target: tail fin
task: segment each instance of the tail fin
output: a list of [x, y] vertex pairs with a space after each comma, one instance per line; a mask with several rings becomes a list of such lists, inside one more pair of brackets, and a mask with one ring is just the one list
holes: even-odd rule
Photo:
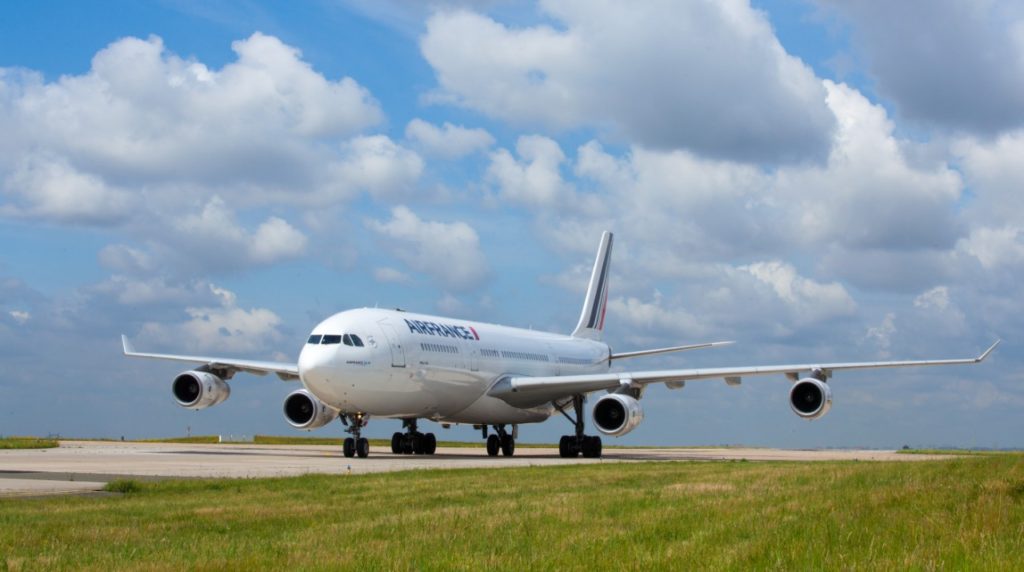
[[583, 307], [578, 325], [573, 333], [572, 337], [600, 340], [602, 336], [608, 292], [608, 282], [613, 236], [611, 232], [605, 231], [602, 236]]

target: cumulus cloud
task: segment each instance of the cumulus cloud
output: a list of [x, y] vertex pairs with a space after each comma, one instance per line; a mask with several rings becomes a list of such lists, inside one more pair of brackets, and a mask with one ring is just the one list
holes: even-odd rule
[[756, 262], [738, 269], [747, 272], [761, 282], [771, 287], [777, 297], [796, 313], [802, 321], [817, 321], [827, 318], [854, 314], [856, 307], [854, 300], [842, 285], [836, 282], [828, 283], [820, 283], [799, 275], [792, 265], [778, 261]]
[[[0, 68], [0, 212], [0, 216], [34, 219], [66, 225], [116, 227], [147, 248], [107, 247], [100, 255], [101, 263], [122, 272], [173, 266], [184, 271], [233, 269], [252, 264], [267, 264], [301, 255], [307, 242], [305, 234], [282, 217], [265, 214], [276, 208], [323, 210], [352, 200], [364, 193], [384, 199], [411, 192], [424, 169], [422, 157], [385, 136], [363, 133], [383, 120], [383, 113], [369, 92], [352, 78], [328, 79], [303, 59], [300, 51], [271, 36], [258, 33], [231, 44], [237, 58], [218, 69], [173, 54], [158, 37], [119, 39], [96, 54], [88, 71], [50, 81], [31, 71]], [[243, 228], [234, 218], [236, 212], [264, 220], [253, 229]], [[190, 214], [196, 205], [205, 205], [198, 214]]]
[[237, 223], [233, 213], [219, 197], [213, 196], [200, 212], [183, 216], [173, 222], [175, 240], [190, 245], [189, 251], [196, 255], [228, 264], [248, 261], [264, 264], [299, 256], [304, 252], [308, 241], [302, 233], [278, 217], [269, 217], [252, 234]]
[[392, 209], [392, 218], [387, 221], [367, 220], [367, 227], [386, 240], [395, 256], [414, 270], [431, 276], [446, 289], [457, 292], [472, 290], [480, 285], [488, 273], [488, 268], [476, 231], [466, 222], [448, 223], [422, 220], [406, 206], [399, 206]]
[[420, 119], [413, 119], [407, 126], [405, 132], [406, 138], [416, 144], [427, 155], [450, 160], [457, 159], [488, 148], [494, 144], [495, 140], [486, 130], [479, 128], [471, 129], [445, 122], [440, 128]]
[[882, 107], [873, 104], [854, 88], [825, 80], [829, 104], [840, 123], [827, 164], [823, 166], [784, 168], [777, 172], [776, 190], [790, 203], [803, 240], [836, 243], [847, 248], [881, 248], [895, 250], [911, 250], [929, 248], [950, 248], [961, 234], [954, 217], [954, 206], [964, 188], [959, 174], [944, 163], [918, 166], [908, 161], [903, 148], [912, 144], [895, 138], [893, 125]]
[[915, 308], [944, 310], [950, 307], [950, 298], [948, 286], [938, 286], [921, 294], [914, 299], [913, 304]]
[[8, 312], [8, 314], [17, 324], [22, 325], [26, 323], [31, 319], [31, 315], [29, 312], [22, 310], [13, 310]]
[[997, 228], [983, 227], [972, 230], [969, 236], [962, 240], [958, 244], [959, 249], [977, 259], [984, 268], [989, 270], [1007, 266], [1016, 266], [1024, 262], [1024, 229], [1014, 224]]
[[375, 280], [379, 282], [390, 283], [407, 283], [410, 279], [408, 275], [396, 269], [387, 267], [379, 267], [374, 269], [373, 274]]
[[516, 146], [517, 159], [507, 149], [500, 149], [491, 154], [491, 161], [486, 174], [487, 179], [496, 186], [500, 197], [511, 202], [538, 207], [549, 207], [564, 202], [572, 191], [571, 187], [563, 179], [559, 169], [567, 159], [557, 142], [544, 136], [535, 135], [519, 137]]
[[564, 129], [585, 126], [609, 129], [641, 145], [656, 148], [687, 148], [702, 154], [756, 161], [819, 159], [828, 146], [834, 121], [824, 102], [825, 92], [810, 69], [782, 48], [764, 15], [742, 0], [705, 3], [678, 3], [663, 1], [623, 4], [605, 1], [553, 0], [540, 2], [544, 13], [559, 24], [514, 28], [477, 13], [461, 10], [438, 12], [428, 20], [420, 50], [434, 69], [440, 86], [435, 99], [469, 107], [511, 122]]
[[852, 26], [855, 47], [865, 56], [868, 70], [882, 95], [890, 99], [903, 116], [939, 126], [991, 135], [1024, 124], [1024, 6], [1012, 0], [934, 2], [917, 0], [894, 3], [883, 0], [845, 2], [818, 0], [819, 4], [830, 7]]
[[185, 350], [206, 352], [219, 351], [246, 353], [270, 352], [283, 341], [283, 336], [279, 329], [282, 320], [272, 311], [260, 308], [244, 309], [237, 306], [236, 295], [230, 291], [210, 285], [210, 292], [220, 300], [220, 305], [207, 307], [187, 307], [185, 312], [189, 318], [183, 322], [169, 324], [154, 322], [145, 322], [139, 335], [145, 342], [167, 347], [177, 347]]

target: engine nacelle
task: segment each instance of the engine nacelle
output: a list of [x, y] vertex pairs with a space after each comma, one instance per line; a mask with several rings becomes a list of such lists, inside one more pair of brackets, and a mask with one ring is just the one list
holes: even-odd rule
[[622, 436], [636, 428], [643, 419], [643, 411], [638, 400], [628, 395], [615, 393], [606, 395], [597, 400], [594, 406], [592, 414], [595, 427], [603, 434], [613, 436]]
[[806, 378], [798, 381], [791, 387], [789, 399], [792, 410], [800, 417], [810, 420], [818, 419], [823, 416], [830, 410], [832, 402], [832, 393], [827, 383], [814, 378]]
[[230, 387], [225, 380], [218, 376], [204, 371], [192, 370], [181, 373], [172, 381], [172, 393], [177, 404], [183, 407], [195, 410], [201, 410], [223, 402], [230, 396]]
[[289, 424], [298, 429], [311, 430], [324, 426], [338, 417], [339, 412], [323, 403], [306, 389], [300, 389], [291, 393], [285, 398], [283, 406], [284, 414]]

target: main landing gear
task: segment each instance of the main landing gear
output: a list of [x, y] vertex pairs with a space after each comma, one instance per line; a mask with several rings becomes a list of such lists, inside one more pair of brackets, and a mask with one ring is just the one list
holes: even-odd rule
[[515, 449], [514, 428], [512, 434], [508, 433], [505, 425], [494, 425], [493, 427], [497, 434], [488, 435], [488, 430], [486, 425], [480, 426], [483, 436], [486, 440], [486, 448], [488, 456], [497, 456], [499, 451], [505, 456], [513, 456]]
[[357, 413], [350, 416], [342, 416], [341, 419], [343, 423], [347, 425], [346, 431], [353, 435], [345, 439], [343, 443], [343, 452], [344, 456], [350, 458], [356, 456], [362, 458], [366, 458], [369, 453], [369, 444], [366, 438], [361, 437], [361, 430], [366, 424], [368, 420], [367, 416], [361, 413]]
[[417, 429], [417, 419], [403, 419], [403, 428], [406, 429], [406, 433], [396, 432], [392, 435], [391, 448], [393, 454], [403, 454], [432, 455], [435, 453], [437, 444], [435, 435], [432, 433], [420, 433]]
[[561, 437], [559, 444], [559, 452], [561, 457], [575, 457], [581, 454], [586, 458], [600, 458], [602, 453], [602, 444], [600, 436], [588, 436], [584, 434], [583, 395], [574, 395], [573, 400], [573, 406], [575, 414], [575, 419], [569, 416], [562, 407], [558, 407], [559, 411], [575, 425], [575, 435], [565, 435]]

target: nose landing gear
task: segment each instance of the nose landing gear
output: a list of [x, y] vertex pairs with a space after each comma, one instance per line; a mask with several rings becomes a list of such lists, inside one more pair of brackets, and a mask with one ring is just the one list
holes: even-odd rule
[[360, 458], [364, 458], [368, 457], [369, 451], [369, 444], [366, 438], [361, 437], [361, 429], [365, 426], [368, 421], [368, 416], [362, 413], [357, 413], [350, 416], [344, 414], [340, 417], [343, 423], [347, 425], [346, 431], [352, 434], [352, 437], [345, 438], [343, 445], [343, 453], [345, 457], [350, 458], [356, 456]]

